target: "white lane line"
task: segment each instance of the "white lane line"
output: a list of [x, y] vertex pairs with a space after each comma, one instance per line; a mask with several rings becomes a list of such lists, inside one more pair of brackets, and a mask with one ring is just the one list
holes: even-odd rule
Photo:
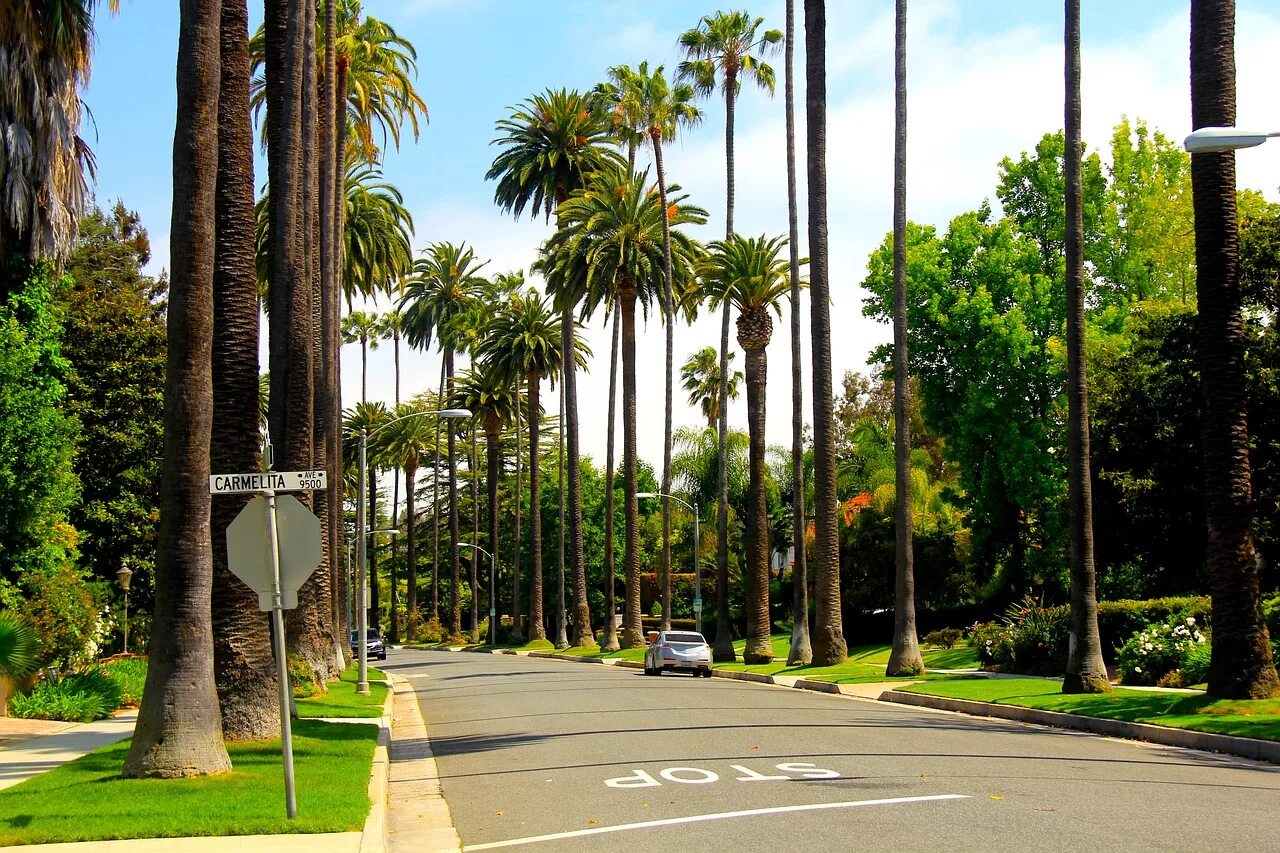
[[587, 829], [465, 846], [464, 851], [477, 851], [623, 831], [752, 816], [796, 812], [922, 802], [968, 799], [969, 795], [946, 794], [940, 795], [784, 806], [698, 815]]

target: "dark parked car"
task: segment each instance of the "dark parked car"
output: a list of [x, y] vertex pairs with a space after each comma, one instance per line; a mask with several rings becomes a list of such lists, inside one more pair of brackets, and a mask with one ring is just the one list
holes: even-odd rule
[[[367, 657], [373, 659], [386, 660], [387, 654], [381, 633], [377, 628], [368, 628], [366, 639]], [[353, 656], [358, 656], [358, 631], [351, 631], [350, 636], [351, 651]]]

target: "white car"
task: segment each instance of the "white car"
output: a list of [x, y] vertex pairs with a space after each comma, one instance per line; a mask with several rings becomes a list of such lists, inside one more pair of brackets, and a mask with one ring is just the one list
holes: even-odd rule
[[696, 676], [712, 677], [712, 658], [710, 648], [701, 634], [689, 631], [667, 631], [659, 633], [655, 640], [646, 649], [644, 661], [644, 671], [646, 675], [661, 675], [664, 670], [688, 671]]

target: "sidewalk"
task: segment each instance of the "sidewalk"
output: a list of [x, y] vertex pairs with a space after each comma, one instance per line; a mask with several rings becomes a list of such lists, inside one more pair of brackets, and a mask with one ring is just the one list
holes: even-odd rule
[[[0, 723], [0, 732], [8, 738], [10, 731], [16, 732], [15, 741], [0, 748], [0, 790], [14, 786], [25, 780], [93, 751], [132, 736], [138, 712], [129, 711], [113, 717], [87, 724], [77, 724], [37, 721], [3, 719]], [[43, 723], [37, 727], [31, 723]]]
[[[388, 848], [388, 745], [392, 736], [392, 701], [397, 705], [414, 697], [406, 681], [394, 677], [381, 718], [322, 718], [329, 722], [373, 724], [380, 727], [368, 788], [371, 810], [361, 831], [333, 833], [128, 839], [28, 845], [20, 849], [50, 853], [110, 853], [117, 850], [132, 853], [239, 853], [246, 850], [279, 853], [384, 853]], [[11, 787], [29, 778], [132, 735], [138, 712], [130, 711], [96, 723], [80, 724], [0, 718], [0, 753], [0, 789]]]

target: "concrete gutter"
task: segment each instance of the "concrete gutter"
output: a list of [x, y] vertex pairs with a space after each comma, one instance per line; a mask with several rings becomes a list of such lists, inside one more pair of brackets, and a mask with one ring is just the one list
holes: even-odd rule
[[890, 690], [880, 693], [879, 701], [1081, 731], [1112, 737], [1145, 741], [1163, 745], [1228, 754], [1280, 764], [1280, 742], [1203, 732], [1156, 725], [1085, 716], [1025, 707], [950, 698]]
[[392, 808], [384, 832], [385, 850], [418, 853], [428, 851], [461, 851], [461, 842], [440, 786], [438, 770], [430, 744], [427, 729], [411, 682], [393, 673], [389, 677], [394, 693], [393, 718], [395, 722], [390, 749], [390, 770], [387, 801]]

